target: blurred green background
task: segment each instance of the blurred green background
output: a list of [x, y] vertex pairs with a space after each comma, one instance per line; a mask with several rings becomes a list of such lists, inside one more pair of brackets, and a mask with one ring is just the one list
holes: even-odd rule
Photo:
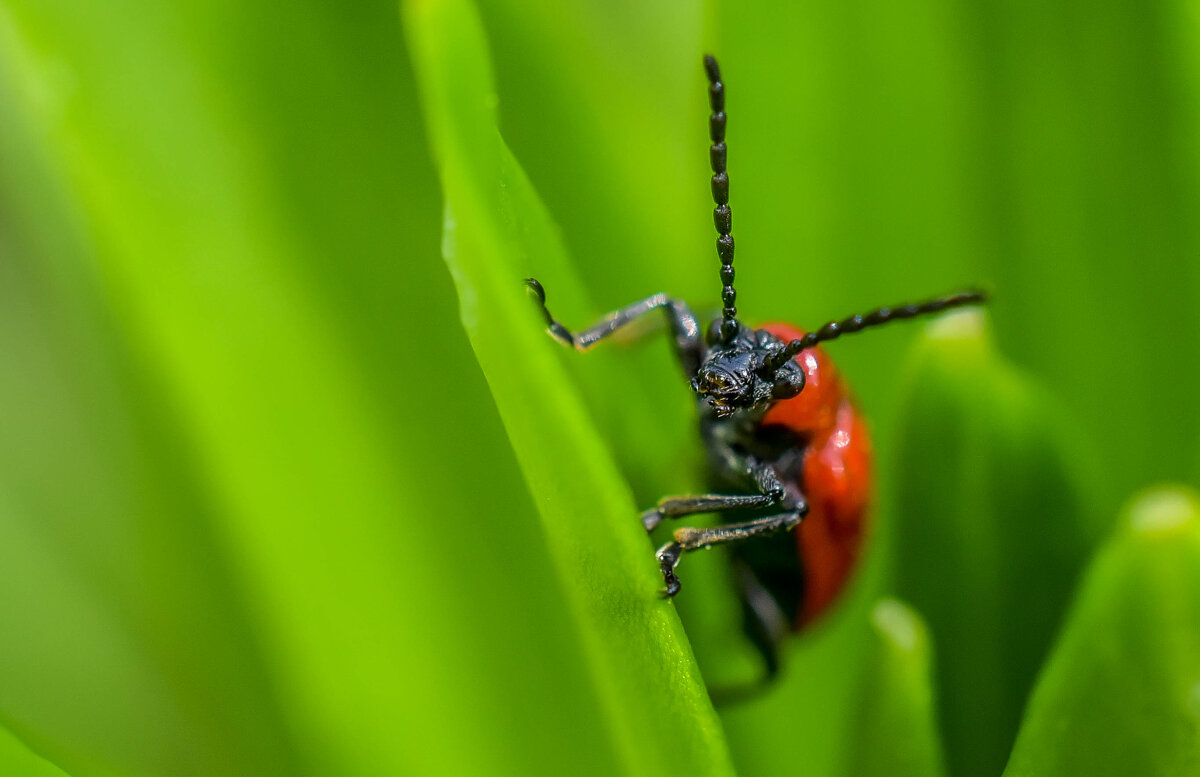
[[[664, 774], [933, 775], [1196, 774], [1200, 759], [1200, 516], [1187, 488], [1142, 489], [1200, 482], [1200, 8], [1178, 0], [780, 3], [451, 0], [281, 4], [3, 0], [0, 4], [0, 775]], [[704, 686], [742, 682], [760, 669], [743, 639], [720, 552], [684, 561], [678, 606], [659, 601], [652, 543], [640, 535], [638, 508], [703, 485], [691, 398], [661, 337], [576, 358], [545, 338], [518, 282], [530, 274], [545, 282], [556, 313], [573, 326], [660, 289], [711, 312], [717, 305], [701, 53], [718, 54], [726, 77], [740, 310], [749, 318], [811, 326], [854, 312], [982, 283], [995, 294], [987, 313], [883, 330], [829, 347], [871, 420], [878, 462], [875, 544], [839, 611], [790, 644], [783, 676], [755, 700], [714, 709]]]

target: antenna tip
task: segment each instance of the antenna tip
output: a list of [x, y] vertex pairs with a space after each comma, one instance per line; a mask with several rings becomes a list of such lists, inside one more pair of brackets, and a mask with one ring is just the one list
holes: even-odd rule
[[704, 55], [704, 67], [709, 80], [714, 83], [721, 80], [720, 71], [716, 58], [710, 54]]
[[990, 290], [983, 288], [976, 287], [965, 289], [952, 296], [958, 297], [958, 304], [962, 305], [967, 304], [987, 304], [991, 302], [992, 295]]

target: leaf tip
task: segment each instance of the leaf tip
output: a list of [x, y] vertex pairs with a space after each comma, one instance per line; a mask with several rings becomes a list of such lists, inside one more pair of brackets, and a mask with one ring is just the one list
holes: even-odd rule
[[968, 308], [948, 312], [939, 316], [927, 325], [925, 334], [927, 338], [935, 340], [976, 340], [984, 337], [987, 333], [987, 321], [986, 314], [982, 309]]
[[1194, 493], [1178, 487], [1163, 487], [1155, 488], [1140, 495], [1128, 509], [1128, 525], [1135, 535], [1148, 538], [1161, 538], [1193, 530], [1200, 524], [1200, 501]]
[[886, 598], [876, 603], [870, 615], [872, 626], [884, 640], [903, 653], [911, 653], [921, 650], [926, 640], [924, 624], [911, 608], [896, 599]]

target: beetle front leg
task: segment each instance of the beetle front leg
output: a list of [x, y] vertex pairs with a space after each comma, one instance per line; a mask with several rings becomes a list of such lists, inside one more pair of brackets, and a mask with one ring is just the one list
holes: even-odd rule
[[565, 346], [584, 352], [638, 318], [654, 310], [663, 310], [670, 326], [676, 352], [688, 377], [696, 375], [704, 355], [704, 345], [698, 322], [686, 304], [663, 293], [656, 294], [612, 312], [595, 324], [577, 333], [573, 333], [556, 319], [548, 310], [544, 288], [536, 279], [529, 278], [524, 282], [536, 300], [545, 319], [548, 333]]
[[647, 531], [652, 531], [666, 518], [672, 519], [696, 514], [736, 509], [776, 507], [783, 511], [793, 509], [796, 501], [786, 488], [773, 467], [748, 456], [728, 451], [729, 468], [736, 471], [742, 481], [760, 493], [749, 495], [721, 495], [713, 494], [690, 496], [670, 497], [660, 500], [657, 506], [642, 513], [642, 522]]

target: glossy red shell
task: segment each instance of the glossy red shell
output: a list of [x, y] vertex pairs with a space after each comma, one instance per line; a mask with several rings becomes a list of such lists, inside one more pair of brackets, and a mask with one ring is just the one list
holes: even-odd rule
[[[805, 440], [805, 451], [799, 485], [808, 500], [809, 512], [797, 530], [798, 550], [805, 576], [804, 599], [799, 609], [798, 625], [805, 624], [823, 612], [838, 596], [853, 572], [866, 531], [867, 510], [872, 490], [870, 436], [838, 370], [818, 346], [801, 352], [794, 358], [806, 372], [806, 386], [798, 396], [775, 403], [762, 419], [762, 426], [782, 425]], [[804, 336], [804, 332], [786, 324], [771, 324], [761, 327], [785, 342]]]

